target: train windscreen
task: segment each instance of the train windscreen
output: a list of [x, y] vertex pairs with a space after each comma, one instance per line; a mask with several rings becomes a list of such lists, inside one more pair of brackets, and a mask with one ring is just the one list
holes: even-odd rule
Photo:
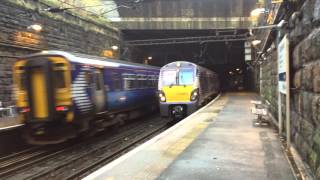
[[162, 85], [165, 86], [169, 86], [176, 85], [177, 83], [177, 71], [175, 70], [166, 70], [168, 71], [164, 71], [162, 77]]
[[162, 85], [164, 86], [181, 85], [192, 85], [194, 81], [194, 70], [192, 69], [179, 69], [178, 71], [176, 70], [168, 70], [163, 72], [162, 79]]
[[194, 70], [192, 69], [180, 69], [179, 74], [179, 85], [192, 85], [194, 81]]

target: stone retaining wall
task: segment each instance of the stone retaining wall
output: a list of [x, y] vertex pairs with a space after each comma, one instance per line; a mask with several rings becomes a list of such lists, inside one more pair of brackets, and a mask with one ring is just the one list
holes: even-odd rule
[[[27, 0], [5, 0], [0, 2], [0, 101], [6, 106], [14, 104], [12, 96], [12, 72], [11, 68], [16, 58], [15, 57], [47, 49], [54, 50], [74, 51], [94, 55], [101, 55], [104, 50], [108, 50], [113, 45], [119, 45], [119, 37], [118, 30], [107, 24], [103, 24], [85, 19], [85, 18], [75, 16], [67, 12], [54, 14], [42, 11], [44, 9], [49, 7], [39, 1]], [[43, 31], [38, 33], [27, 29], [28, 26], [37, 22], [43, 26]]]
[[[320, 0], [306, 0], [303, 5], [289, 20], [289, 39], [290, 43], [291, 85], [291, 136], [292, 142], [303, 159], [310, 168], [316, 179], [320, 179]], [[262, 87], [261, 94], [264, 99], [269, 101], [272, 113], [275, 117], [278, 117], [277, 104], [277, 52], [273, 51], [266, 62], [262, 64]], [[286, 105], [282, 104], [282, 108], [284, 109]], [[285, 102], [284, 97], [282, 102]]]

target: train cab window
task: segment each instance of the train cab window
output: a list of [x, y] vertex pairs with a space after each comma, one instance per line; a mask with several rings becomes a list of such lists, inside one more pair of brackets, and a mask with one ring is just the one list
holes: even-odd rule
[[17, 88], [22, 91], [24, 91], [26, 88], [26, 80], [25, 67], [23, 66], [17, 66], [15, 69], [15, 80], [17, 84]]
[[65, 71], [61, 70], [56, 70], [54, 73], [54, 83], [56, 88], [66, 88], [65, 77]]
[[179, 84], [182, 85], [189, 85], [193, 84], [194, 80], [194, 70], [192, 69], [181, 69], [179, 72]]
[[164, 71], [162, 77], [162, 82], [164, 86], [168, 86], [175, 85], [177, 82], [177, 71], [175, 70], [167, 70], [169, 71]]
[[19, 85], [18, 85], [20, 90], [24, 91], [26, 88], [26, 77], [24, 73], [19, 73], [20, 79], [19, 77], [20, 81], [19, 79]]
[[23, 91], [26, 90], [26, 77], [24, 73], [19, 73], [18, 76], [19, 76], [18, 85], [19, 90]]

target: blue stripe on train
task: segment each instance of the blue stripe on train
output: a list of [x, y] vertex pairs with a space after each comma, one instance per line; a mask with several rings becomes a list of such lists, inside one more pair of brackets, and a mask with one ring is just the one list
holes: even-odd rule
[[108, 92], [107, 95], [108, 100], [107, 101], [107, 108], [111, 111], [119, 110], [125, 108], [131, 108], [148, 103], [152, 103], [156, 98], [155, 88], [146, 88], [144, 89], [140, 89], [124, 91], [118, 91]]

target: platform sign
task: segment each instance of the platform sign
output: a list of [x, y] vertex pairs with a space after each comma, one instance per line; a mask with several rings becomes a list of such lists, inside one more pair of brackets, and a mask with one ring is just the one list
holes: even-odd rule
[[279, 91], [284, 94], [286, 94], [287, 86], [287, 76], [289, 56], [289, 44], [287, 36], [285, 36], [281, 41], [278, 46], [278, 81]]
[[285, 110], [286, 114], [286, 130], [287, 144], [287, 148], [290, 148], [291, 140], [291, 135], [290, 104], [290, 82], [289, 76], [290, 78], [289, 71], [289, 42], [288, 35], [285, 35], [278, 45], [278, 84], [279, 88], [278, 97], [278, 108], [279, 128], [279, 134], [282, 134], [283, 125], [282, 114], [282, 97], [281, 99], [282, 94], [286, 96], [285, 102], [286, 106]]

